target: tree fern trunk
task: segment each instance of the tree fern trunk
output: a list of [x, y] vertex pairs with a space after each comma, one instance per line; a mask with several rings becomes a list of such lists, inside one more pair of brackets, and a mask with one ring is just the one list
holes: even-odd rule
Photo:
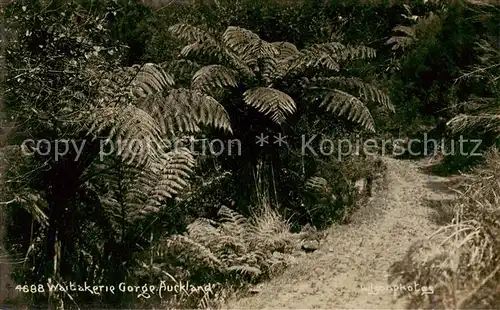
[[[85, 148], [79, 161], [75, 161], [72, 156], [54, 163], [53, 168], [43, 177], [49, 208], [49, 226], [45, 246], [46, 256], [51, 262], [46, 265], [44, 275], [51, 275], [55, 267], [59, 272], [59, 276], [65, 280], [72, 275], [72, 261], [68, 254], [75, 253], [75, 238], [79, 224], [77, 223], [84, 214], [78, 214], [77, 205], [78, 197], [83, 181], [83, 173], [99, 152], [99, 143], [96, 142]], [[60, 244], [59, 266], [54, 266], [54, 258], [56, 254], [56, 244]]]

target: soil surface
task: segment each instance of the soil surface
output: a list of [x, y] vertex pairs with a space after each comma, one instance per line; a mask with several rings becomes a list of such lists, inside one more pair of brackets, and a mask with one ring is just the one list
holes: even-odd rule
[[389, 269], [391, 265], [402, 258], [412, 243], [433, 233], [437, 228], [438, 212], [430, 207], [453, 197], [446, 187], [448, 179], [429, 175], [423, 172], [424, 162], [407, 161], [385, 158], [388, 168], [385, 189], [376, 191], [373, 197], [353, 214], [351, 223], [346, 225], [337, 225], [330, 228], [328, 237], [317, 251], [308, 254], [302, 253], [291, 267], [275, 278], [255, 288], [256, 292], [245, 297], [229, 300], [223, 308], [268, 309], [405, 309], [407, 300], [395, 298], [394, 290], [388, 288], [400, 283], [388, 283]]

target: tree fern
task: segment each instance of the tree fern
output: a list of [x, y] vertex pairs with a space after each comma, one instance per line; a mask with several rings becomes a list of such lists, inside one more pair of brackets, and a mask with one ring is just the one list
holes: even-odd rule
[[188, 149], [179, 148], [168, 153], [164, 153], [164, 157], [155, 162], [149, 167], [137, 167], [121, 163], [112, 158], [107, 160], [102, 164], [96, 164], [91, 167], [92, 174], [85, 178], [94, 185], [94, 189], [98, 192], [103, 209], [117, 235], [124, 233], [130, 227], [148, 215], [159, 211], [164, 201], [177, 195], [179, 191], [185, 188], [195, 162], [193, 156]]
[[[287, 117], [295, 112], [296, 106], [294, 99], [281, 90], [274, 88], [274, 84], [287, 80], [294, 79], [313, 70], [320, 72], [324, 69], [334, 72], [338, 72], [345, 61], [356, 59], [372, 58], [376, 56], [375, 50], [365, 46], [347, 46], [337, 42], [317, 44], [305, 48], [299, 51], [294, 45], [288, 42], [276, 42], [270, 43], [263, 40], [256, 34], [246, 29], [238, 27], [228, 27], [218, 41], [197, 28], [191, 28], [185, 25], [180, 24], [171, 28], [172, 33], [177, 37], [193, 44], [201, 44], [205, 40], [211, 45], [217, 45], [219, 64], [213, 64], [202, 68], [195, 73], [192, 82], [192, 88], [211, 94], [216, 94], [215, 90], [220, 90], [225, 87], [235, 87], [238, 81], [245, 83], [245, 79], [254, 78], [261, 79], [258, 87], [249, 87], [242, 93], [243, 101], [268, 116], [275, 122], [279, 124], [283, 123]], [[342, 90], [335, 90], [322, 101], [325, 106], [335, 112], [340, 116], [347, 115], [349, 119], [360, 123], [369, 130], [373, 130], [373, 120], [361, 100], [374, 101], [380, 103], [390, 110], [394, 110], [387, 96], [373, 86], [354, 78], [344, 80], [340, 86], [346, 86], [357, 90], [359, 98]], [[336, 103], [325, 104], [334, 94], [336, 99], [341, 99]], [[187, 32], [181, 34], [181, 29]]]
[[[125, 69], [120, 80], [114, 72], [103, 94], [114, 101], [99, 100], [100, 104], [92, 110], [87, 121], [89, 135], [95, 138], [103, 137], [103, 142], [113, 142], [110, 146], [114, 151], [107, 155], [117, 156], [118, 162], [106, 157], [102, 163], [97, 162], [88, 170], [92, 173], [86, 176], [87, 181], [98, 184], [96, 191], [100, 193], [101, 203], [115, 232], [123, 233], [132, 225], [152, 213], [159, 212], [167, 200], [179, 194], [187, 186], [195, 161], [193, 150], [186, 147], [181, 143], [187, 136], [200, 132], [202, 124], [232, 132], [226, 110], [212, 97], [196, 90], [182, 89], [171, 89], [175, 81], [161, 67], [153, 64], [147, 64], [137, 69]], [[110, 96], [111, 89], [119, 89], [118, 98]], [[107, 181], [103, 183], [98, 180], [104, 176]], [[123, 102], [121, 97], [126, 97], [128, 101]]]
[[[231, 131], [229, 120], [224, 109], [214, 98], [198, 92], [185, 89], [177, 89], [169, 90], [170, 86], [174, 83], [171, 77], [158, 66], [146, 65], [138, 72], [128, 84], [137, 94], [136, 99], [132, 98], [130, 103], [126, 104], [119, 102], [104, 102], [91, 113], [88, 122], [90, 126], [89, 133], [93, 134], [106, 133], [107, 140], [114, 141], [119, 148], [124, 159], [139, 164], [145, 164], [149, 165], [151, 161], [161, 157], [161, 153], [166, 146], [165, 140], [174, 136], [178, 133], [199, 131], [199, 124], [210, 125], [225, 130]], [[148, 148], [138, 152], [130, 143], [140, 141], [140, 145]]]

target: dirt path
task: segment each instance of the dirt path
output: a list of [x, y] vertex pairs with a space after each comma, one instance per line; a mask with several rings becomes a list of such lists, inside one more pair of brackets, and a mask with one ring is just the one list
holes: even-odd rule
[[[433, 220], [437, 215], [428, 205], [427, 201], [450, 199], [452, 195], [441, 190], [446, 179], [427, 175], [419, 170], [419, 163], [392, 159], [386, 159], [388, 167], [387, 189], [376, 193], [373, 198], [353, 214], [353, 221], [350, 225], [335, 226], [330, 229], [329, 236], [318, 251], [310, 254], [302, 254], [295, 264], [282, 275], [260, 286], [258, 293], [241, 299], [229, 301], [224, 308], [232, 309], [236, 308], [255, 309], [259, 308], [282, 309], [333, 309], [337, 308], [350, 309], [405, 309], [405, 300], [394, 298], [394, 293], [388, 289], [388, 270], [391, 265], [402, 257], [413, 242], [432, 233], [437, 227]], [[369, 291], [370, 286], [383, 288], [380, 292]]]

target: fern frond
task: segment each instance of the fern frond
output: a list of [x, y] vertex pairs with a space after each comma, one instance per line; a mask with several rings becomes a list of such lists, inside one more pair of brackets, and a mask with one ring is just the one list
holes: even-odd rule
[[179, 23], [169, 27], [168, 31], [177, 38], [188, 42], [199, 41], [206, 41], [217, 42], [210, 33], [198, 27], [188, 24]]
[[263, 80], [266, 84], [264, 85], [268, 86], [271, 86], [274, 79], [279, 66], [278, 60], [273, 57], [266, 57], [260, 59], [260, 65], [259, 70], [261, 71], [261, 75]]
[[176, 60], [169, 62], [163, 64], [162, 67], [166, 69], [167, 71], [175, 73], [175, 77], [178, 78], [186, 76], [192, 77], [195, 72], [201, 68], [201, 66], [197, 63], [189, 60], [183, 59], [176, 59]]
[[266, 87], [257, 87], [248, 90], [243, 94], [244, 100], [247, 104], [255, 108], [266, 115], [271, 115], [271, 119], [277, 123], [280, 124], [286, 120], [286, 116], [294, 113], [296, 109], [296, 105], [293, 99], [287, 94], [275, 89]]
[[225, 206], [222, 206], [219, 211], [218, 214], [219, 217], [221, 222], [227, 222], [243, 228], [247, 225], [247, 219], [236, 211], [232, 210]]
[[123, 156], [124, 161], [135, 161], [138, 165], [143, 164], [148, 164], [150, 158], [155, 156], [155, 153], [141, 152], [135, 152], [127, 144], [134, 141], [141, 141], [148, 144], [153, 143], [161, 144], [161, 138], [156, 121], [152, 116], [145, 111], [132, 105], [125, 106], [110, 106], [106, 108], [98, 108], [93, 111], [89, 119], [90, 127], [87, 133], [95, 137], [105, 132], [107, 140], [115, 143], [112, 147], [117, 147], [118, 153]]
[[228, 86], [234, 87], [237, 86], [237, 79], [236, 74], [233, 70], [221, 65], [210, 65], [204, 67], [200, 69], [194, 74], [191, 85], [193, 89], [202, 91], [210, 94], [211, 90], [214, 88], [220, 88]]
[[[208, 219], [204, 218], [198, 218], [193, 222], [188, 225], [187, 230], [190, 237], [196, 240], [205, 239], [207, 236], [212, 237], [218, 235], [218, 231], [216, 227], [217, 223], [213, 220]], [[201, 242], [204, 243], [206, 242]]]
[[194, 158], [190, 150], [184, 147], [178, 147], [169, 152], [161, 154], [160, 158], [151, 165], [150, 171], [154, 173], [157, 177], [151, 189], [148, 194], [149, 198], [147, 205], [160, 205], [161, 201], [167, 198], [171, 198], [188, 185], [187, 180], [192, 172], [195, 162]]
[[248, 64], [231, 50], [227, 47], [223, 47], [223, 56], [225, 61], [231, 66], [239, 72], [243, 74], [245, 76], [251, 77], [255, 77], [255, 74]]
[[148, 112], [156, 121], [160, 132], [163, 136], [168, 135], [173, 136], [177, 132], [199, 132], [198, 124], [210, 125], [216, 128], [232, 132], [229, 117], [223, 106], [212, 97], [197, 91], [182, 88], [170, 91], [166, 97], [160, 94], [148, 98], [141, 103], [141, 107]]
[[227, 271], [232, 272], [237, 272], [243, 274], [247, 274], [251, 276], [251, 277], [255, 277], [259, 276], [262, 272], [261, 272], [260, 268], [247, 265], [238, 265], [234, 266], [231, 266], [227, 268]]
[[252, 66], [255, 65], [258, 58], [272, 58], [278, 55], [278, 50], [271, 44], [259, 38], [259, 36], [251, 31], [243, 28], [231, 26], [227, 28], [222, 37], [223, 43], [232, 50], [248, 65]]
[[90, 129], [88, 133], [94, 136], [105, 134], [108, 141], [113, 141], [115, 149], [124, 161], [149, 165], [154, 158], [159, 158], [158, 150], [167, 146], [164, 139], [168, 137], [173, 137], [180, 132], [196, 132], [200, 131], [199, 124], [207, 125], [231, 132], [230, 120], [225, 109], [213, 98], [202, 93], [185, 89], [177, 89], [169, 92], [167, 96], [159, 93], [147, 97], [139, 103], [139, 108], [133, 105], [119, 106], [109, 106], [105, 108], [98, 108], [93, 111], [88, 120]]
[[318, 55], [319, 54], [328, 54], [334, 59], [338, 61], [342, 60], [357, 59], [363, 59], [372, 58], [376, 57], [376, 50], [365, 46], [346, 46], [340, 43], [336, 42], [328, 42], [330, 43], [315, 44], [308, 48], [300, 51], [302, 52], [306, 52]]
[[221, 49], [220, 43], [208, 32], [198, 27], [193, 26], [188, 24], [184, 24], [180, 23], [170, 27], [169, 31], [175, 37], [188, 42], [188, 45], [184, 47], [181, 51], [181, 55], [186, 56], [192, 53], [200, 52], [204, 53], [208, 55], [212, 55], [219, 56]]
[[171, 252], [176, 253], [177, 257], [182, 259], [186, 262], [191, 263], [190, 265], [198, 264], [202, 263], [203, 265], [211, 268], [217, 270], [222, 270], [226, 269], [225, 264], [219, 259], [214, 255], [210, 249], [195, 241], [188, 237], [179, 235], [176, 235], [171, 237], [164, 242], [165, 247]]
[[370, 112], [363, 102], [353, 95], [337, 89], [324, 89], [324, 94], [320, 104], [321, 107], [326, 107], [327, 111], [331, 111], [342, 117], [347, 113], [347, 119], [359, 123], [366, 129], [373, 132], [375, 131], [374, 126], [374, 121]]
[[386, 41], [386, 44], [388, 45], [395, 44], [392, 46], [392, 50], [404, 49], [412, 45], [415, 41], [412, 37], [396, 36], [394, 36], [392, 37]]
[[[220, 243], [224, 242], [224, 247], [225, 249], [228, 245], [239, 253], [246, 253], [248, 249], [246, 242], [246, 238], [248, 231], [249, 224], [247, 219], [237, 212], [230, 209], [224, 206], [222, 206], [218, 213], [220, 220], [222, 237], [221, 235]], [[223, 249], [219, 247], [219, 250]]]
[[399, 25], [391, 29], [395, 32], [401, 32], [412, 38], [415, 38], [416, 36], [415, 28], [414, 27], [410, 27], [401, 25]]
[[252, 51], [252, 48], [255, 48], [255, 44], [256, 46], [260, 40], [259, 36], [251, 31], [243, 28], [231, 26], [227, 28], [222, 37], [224, 44], [233, 50], [239, 55], [244, 55], [248, 51]]
[[342, 86], [347, 88], [356, 90], [358, 93], [360, 98], [365, 100], [374, 102], [382, 104], [383, 107], [392, 112], [395, 112], [394, 107], [390, 100], [389, 96], [387, 94], [376, 87], [361, 80], [362, 79], [351, 77], [352, 78], [340, 77], [330, 77], [326, 78], [319, 78], [315, 80], [319, 82], [319, 84], [323, 84], [337, 86]]
[[291, 43], [284, 41], [282, 42], [272, 42], [271, 44], [277, 49], [278, 53], [277, 58], [282, 59], [290, 57], [299, 53], [299, 51], [295, 45]]
[[405, 36], [393, 36], [386, 41], [386, 44], [389, 45], [394, 44], [392, 48], [392, 50], [403, 49], [415, 43], [416, 39], [416, 27], [414, 26], [411, 27], [400, 25], [393, 28], [393, 32], [401, 32], [405, 34]]
[[[298, 52], [292, 53], [288, 57], [278, 59], [277, 68], [275, 75], [276, 78], [282, 78], [286, 76], [301, 74], [308, 68], [323, 69], [323, 68], [332, 71], [340, 71], [340, 66], [339, 62], [354, 59], [359, 59], [372, 58], [376, 56], [376, 51], [371, 48], [363, 46], [346, 46], [337, 42], [331, 42], [329, 43], [315, 44], [309, 47], [303, 49]], [[288, 51], [292, 52], [293, 48]]]
[[500, 112], [495, 114], [485, 114], [471, 115], [461, 114], [455, 117], [448, 122], [447, 125], [453, 133], [463, 132], [467, 130], [476, 130], [481, 129], [487, 132], [491, 132], [500, 134]]
[[140, 97], [145, 97], [149, 95], [157, 93], [169, 88], [174, 85], [174, 81], [172, 76], [167, 73], [159, 66], [152, 63], [148, 63], [143, 65], [132, 82], [132, 90], [134, 95]]
[[201, 218], [192, 223], [188, 227], [188, 234], [184, 236], [176, 236], [166, 239], [162, 248], [168, 255], [167, 259], [174, 259], [188, 268], [190, 272], [195, 271], [206, 272], [207, 267], [217, 272], [221, 275], [244, 275], [254, 279], [270, 273], [285, 265], [290, 256], [281, 256], [275, 251], [291, 252], [295, 240], [289, 230], [289, 226], [276, 211], [268, 207], [264, 207], [259, 214], [255, 214], [250, 221], [237, 212], [223, 206], [219, 211], [220, 220], [216, 222]]
[[215, 44], [211, 42], [204, 41], [200, 42], [197, 42], [186, 45], [181, 51], [180, 54], [183, 56], [188, 56], [193, 54], [197, 54], [203, 56], [213, 56], [220, 57], [220, 47], [216, 44]]
[[188, 185], [188, 181], [194, 165], [194, 158], [187, 148], [178, 148], [170, 152], [161, 154], [160, 159], [151, 163], [150, 167], [140, 167], [132, 166], [118, 162], [111, 164], [109, 160], [117, 161], [119, 158], [108, 158], [104, 165], [98, 164], [94, 165], [93, 172], [100, 172], [94, 175], [92, 181], [98, 191], [104, 211], [108, 216], [115, 231], [126, 229], [123, 225], [131, 225], [149, 214], [158, 212], [165, 200], [177, 194]]
[[125, 225], [129, 225], [142, 217], [139, 211], [145, 207], [144, 202], [146, 201], [151, 182], [148, 178], [144, 178], [144, 171], [140, 168], [120, 163], [117, 158], [110, 158], [110, 160], [115, 161], [114, 165], [95, 165], [94, 170], [99, 172], [99, 178], [95, 177], [90, 180], [94, 185], [99, 196], [103, 212], [107, 217], [112, 229], [116, 235], [120, 235], [126, 229]]
[[282, 59], [278, 61], [278, 69], [276, 73], [276, 78], [282, 78], [288, 75], [295, 75], [303, 73], [306, 69], [311, 68], [319, 69], [324, 68], [333, 71], [339, 71], [340, 67], [339, 63], [328, 53], [319, 53], [315, 51], [310, 51], [301, 51], [297, 54], [292, 55], [286, 58]]

